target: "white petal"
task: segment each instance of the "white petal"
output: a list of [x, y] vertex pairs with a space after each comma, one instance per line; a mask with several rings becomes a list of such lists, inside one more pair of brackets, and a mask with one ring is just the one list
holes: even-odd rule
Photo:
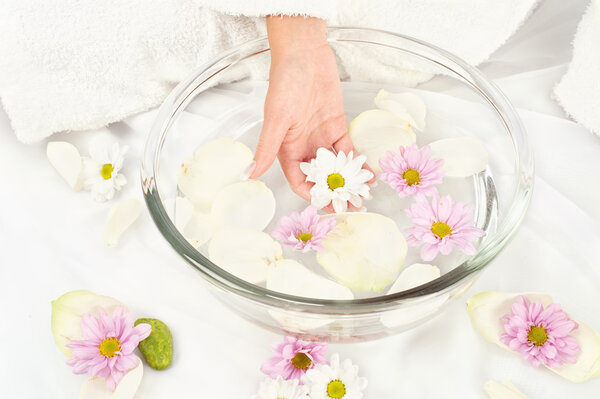
[[137, 391], [143, 376], [143, 364], [139, 357], [137, 366], [127, 372], [123, 377], [117, 386], [114, 392], [112, 392], [108, 389], [104, 378], [96, 377], [91, 377], [83, 383], [80, 393], [79, 399], [132, 399]]
[[501, 383], [491, 380], [485, 383], [483, 387], [484, 390], [488, 395], [490, 399], [527, 399], [529, 398], [519, 391], [511, 382], [506, 380]]
[[210, 239], [211, 235], [210, 214], [196, 209], [193, 203], [186, 198], [177, 196], [175, 204], [175, 225], [182, 235], [196, 248], [197, 248], [205, 243]]
[[74, 191], [79, 191], [82, 186], [81, 174], [82, 170], [82, 159], [79, 152], [75, 146], [67, 142], [48, 142], [46, 152], [50, 163], [67, 183]]
[[323, 250], [317, 254], [317, 260], [338, 282], [352, 289], [379, 292], [395, 280], [404, 264], [404, 260], [407, 252], [407, 245], [404, 237], [393, 220], [382, 215], [371, 213], [347, 213], [336, 216], [337, 225], [327, 236], [323, 243]]
[[[424, 300], [424, 302], [404, 307], [406, 308], [386, 312], [381, 315], [381, 322], [385, 325], [390, 328], [401, 326], [408, 326], [417, 321], [422, 320], [435, 313], [449, 298], [449, 294], [444, 294], [438, 297], [431, 297]], [[421, 285], [429, 282], [441, 276], [439, 268], [433, 265], [417, 263], [406, 267], [400, 274], [398, 278], [390, 288], [387, 294], [392, 294], [404, 291]]]
[[[467, 302], [467, 310], [474, 328], [478, 331], [488, 340], [516, 354], [500, 341], [500, 336], [504, 330], [499, 318], [511, 312], [511, 305], [522, 295], [532, 302], [540, 301], [545, 307], [554, 301], [547, 294], [535, 293], [502, 293], [489, 291], [480, 293], [470, 298]], [[593, 378], [600, 377], [600, 335], [590, 327], [576, 320], [579, 325], [577, 329], [571, 332], [571, 336], [576, 339], [581, 349], [575, 364], [565, 364], [559, 369], [547, 367], [557, 374], [573, 382], [583, 382]]]
[[398, 93], [391, 93], [381, 88], [374, 100], [376, 106], [380, 109], [392, 112], [405, 120], [413, 127], [420, 131], [423, 131], [425, 126], [426, 108], [425, 104], [420, 96], [410, 92]]
[[274, 216], [276, 203], [273, 193], [262, 181], [253, 180], [232, 184], [222, 189], [213, 201], [210, 216], [210, 220], [214, 232], [221, 228], [238, 226], [258, 230], [263, 230], [270, 222]]
[[57, 299], [51, 302], [52, 307], [51, 320], [51, 329], [56, 344], [63, 354], [67, 356], [72, 356], [71, 350], [65, 346], [71, 339], [82, 339], [81, 325], [81, 318], [83, 314], [92, 314], [98, 316], [98, 308], [104, 308], [109, 313], [123, 304], [113, 298], [95, 294], [89, 291], [83, 290], [76, 290], [64, 294]]
[[210, 260], [228, 272], [238, 277], [251, 283], [259, 283], [265, 280], [267, 276], [268, 267], [273, 264], [278, 260], [282, 259], [282, 250], [280, 245], [267, 234], [263, 232], [239, 227], [222, 228], [215, 234], [210, 242], [208, 251]]
[[209, 205], [223, 187], [241, 180], [242, 175], [253, 159], [252, 151], [245, 145], [227, 138], [214, 140], [198, 148], [195, 153], [187, 158], [182, 165], [178, 174], [178, 186], [182, 193], [194, 203]]
[[106, 245], [110, 247], [116, 246], [120, 237], [135, 221], [141, 215], [142, 205], [140, 201], [133, 199], [122, 201], [116, 204], [111, 209], [103, 233], [103, 239]]
[[432, 151], [432, 158], [440, 158], [444, 160], [443, 170], [445, 176], [452, 177], [466, 177], [478, 173], [486, 168], [488, 162], [489, 156], [483, 144], [478, 140], [472, 137], [461, 137], [459, 138], [452, 138], [439, 140], [428, 144]]
[[349, 125], [349, 135], [355, 147], [359, 153], [366, 156], [368, 164], [376, 174], [381, 171], [379, 164], [379, 159], [384, 156], [387, 151], [398, 151], [400, 146], [407, 146], [416, 142], [416, 135], [410, 128], [407, 122], [400, 117], [388, 111], [380, 110], [368, 110], [357, 116]]

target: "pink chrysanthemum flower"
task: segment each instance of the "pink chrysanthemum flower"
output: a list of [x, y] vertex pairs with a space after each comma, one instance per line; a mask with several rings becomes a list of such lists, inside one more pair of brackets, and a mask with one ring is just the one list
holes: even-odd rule
[[296, 379], [300, 380], [307, 370], [312, 369], [315, 365], [326, 363], [326, 355], [328, 348], [327, 343], [308, 342], [297, 339], [293, 337], [285, 337], [283, 343], [276, 343], [271, 346], [276, 355], [266, 360], [261, 367], [261, 371], [273, 378], [280, 376], [287, 380], [292, 379]]
[[85, 313], [81, 320], [81, 327], [84, 340], [73, 340], [66, 346], [72, 349], [73, 356], [67, 360], [67, 364], [73, 367], [73, 374], [86, 374], [105, 378], [108, 389], [113, 392], [123, 376], [131, 369], [137, 365], [138, 360], [133, 352], [140, 342], [151, 334], [151, 328], [149, 324], [141, 323], [134, 327], [134, 321], [130, 313], [123, 307], [118, 307], [109, 317], [104, 310], [100, 309], [98, 318]]
[[563, 312], [559, 304], [551, 304], [544, 309], [541, 302], [531, 303], [525, 296], [520, 296], [511, 307], [511, 313], [504, 316], [500, 319], [505, 331], [499, 339], [512, 350], [517, 351], [536, 368], [540, 363], [555, 368], [561, 367], [563, 363], [575, 363], [577, 355], [581, 350], [575, 338], [569, 335], [572, 331], [578, 328], [578, 324], [569, 318], [567, 314]]
[[426, 261], [434, 259], [439, 252], [445, 255], [449, 254], [455, 245], [467, 255], [473, 255], [477, 252], [472, 242], [485, 234], [483, 230], [477, 228], [472, 220], [473, 212], [468, 206], [461, 202], [454, 203], [449, 195], [440, 198], [436, 193], [430, 202], [425, 196], [416, 196], [416, 201], [410, 208], [406, 209], [406, 213], [412, 220], [414, 226], [407, 230], [410, 234], [407, 238], [408, 245], [415, 246], [423, 243], [421, 250], [421, 258]]
[[388, 151], [378, 162], [383, 171], [379, 174], [379, 179], [389, 184], [398, 194], [401, 197], [418, 194], [431, 195], [436, 194], [438, 190], [433, 186], [441, 183], [443, 175], [442, 166], [444, 162], [443, 159], [430, 158], [432, 152], [429, 146], [425, 146], [420, 149], [415, 144], [405, 147], [400, 145], [399, 152]]
[[303, 252], [307, 252], [312, 249], [318, 251], [322, 250], [321, 242], [325, 239], [326, 235], [334, 228], [336, 223], [334, 217], [320, 217], [317, 213], [317, 209], [312, 204], [299, 214], [296, 210], [289, 215], [279, 218], [277, 228], [270, 234], [284, 245], [294, 247], [295, 250], [299, 250]]

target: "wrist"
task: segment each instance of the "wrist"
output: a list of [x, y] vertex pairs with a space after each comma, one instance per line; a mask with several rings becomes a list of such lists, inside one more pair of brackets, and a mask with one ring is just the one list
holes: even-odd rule
[[267, 30], [271, 52], [274, 57], [291, 52], [308, 51], [327, 45], [326, 30], [325, 20], [311, 17], [293, 16], [276, 16], [267, 16]]

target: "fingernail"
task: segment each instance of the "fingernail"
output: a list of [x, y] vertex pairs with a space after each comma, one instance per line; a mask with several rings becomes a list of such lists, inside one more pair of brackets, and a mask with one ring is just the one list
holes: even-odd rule
[[256, 161], [252, 161], [242, 174], [241, 177], [240, 175], [241, 180], [248, 180], [250, 176], [254, 171], [256, 168]]

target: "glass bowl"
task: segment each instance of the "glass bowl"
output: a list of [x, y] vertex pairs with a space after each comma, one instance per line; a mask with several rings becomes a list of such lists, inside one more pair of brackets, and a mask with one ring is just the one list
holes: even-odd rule
[[[441, 277], [419, 286], [393, 294], [359, 297], [352, 300], [327, 300], [293, 296], [269, 290], [263, 286], [251, 284], [227, 272], [209, 260], [204, 251], [195, 249], [176, 228], [174, 203], [178, 194], [177, 173], [183, 160], [199, 146], [216, 138], [227, 137], [242, 141], [254, 150], [260, 132], [267, 81], [255, 77], [267, 75], [270, 56], [267, 37], [251, 41], [222, 54], [205, 65], [176, 87], [161, 106], [146, 143], [141, 170], [142, 185], [148, 208], [162, 235], [182, 258], [197, 270], [208, 288], [220, 301], [242, 317], [272, 331], [323, 341], [344, 342], [376, 339], [417, 326], [441, 312], [450, 301], [463, 295], [487, 264], [505, 247], [517, 229], [528, 207], [533, 181], [533, 160], [523, 127], [515, 111], [504, 95], [477, 70], [452, 54], [416, 39], [383, 31], [353, 28], [329, 28], [328, 39], [340, 63], [345, 108], [349, 122], [362, 111], [373, 107], [372, 99], [381, 87], [389, 91], [412, 91], [419, 94], [427, 105], [427, 127], [417, 142], [421, 145], [433, 139], [465, 135], [475, 137], [483, 143], [490, 156], [486, 170], [452, 185], [446, 190], [470, 203], [475, 208], [475, 223], [487, 233], [477, 246], [477, 253], [471, 257], [458, 255], [443, 264]], [[262, 179], [274, 191], [278, 209], [275, 220], [292, 209], [301, 209], [303, 200], [293, 197], [276, 163]], [[390, 211], [391, 201], [382, 201], [381, 213]], [[404, 87], [409, 80], [425, 82], [414, 88]]]

